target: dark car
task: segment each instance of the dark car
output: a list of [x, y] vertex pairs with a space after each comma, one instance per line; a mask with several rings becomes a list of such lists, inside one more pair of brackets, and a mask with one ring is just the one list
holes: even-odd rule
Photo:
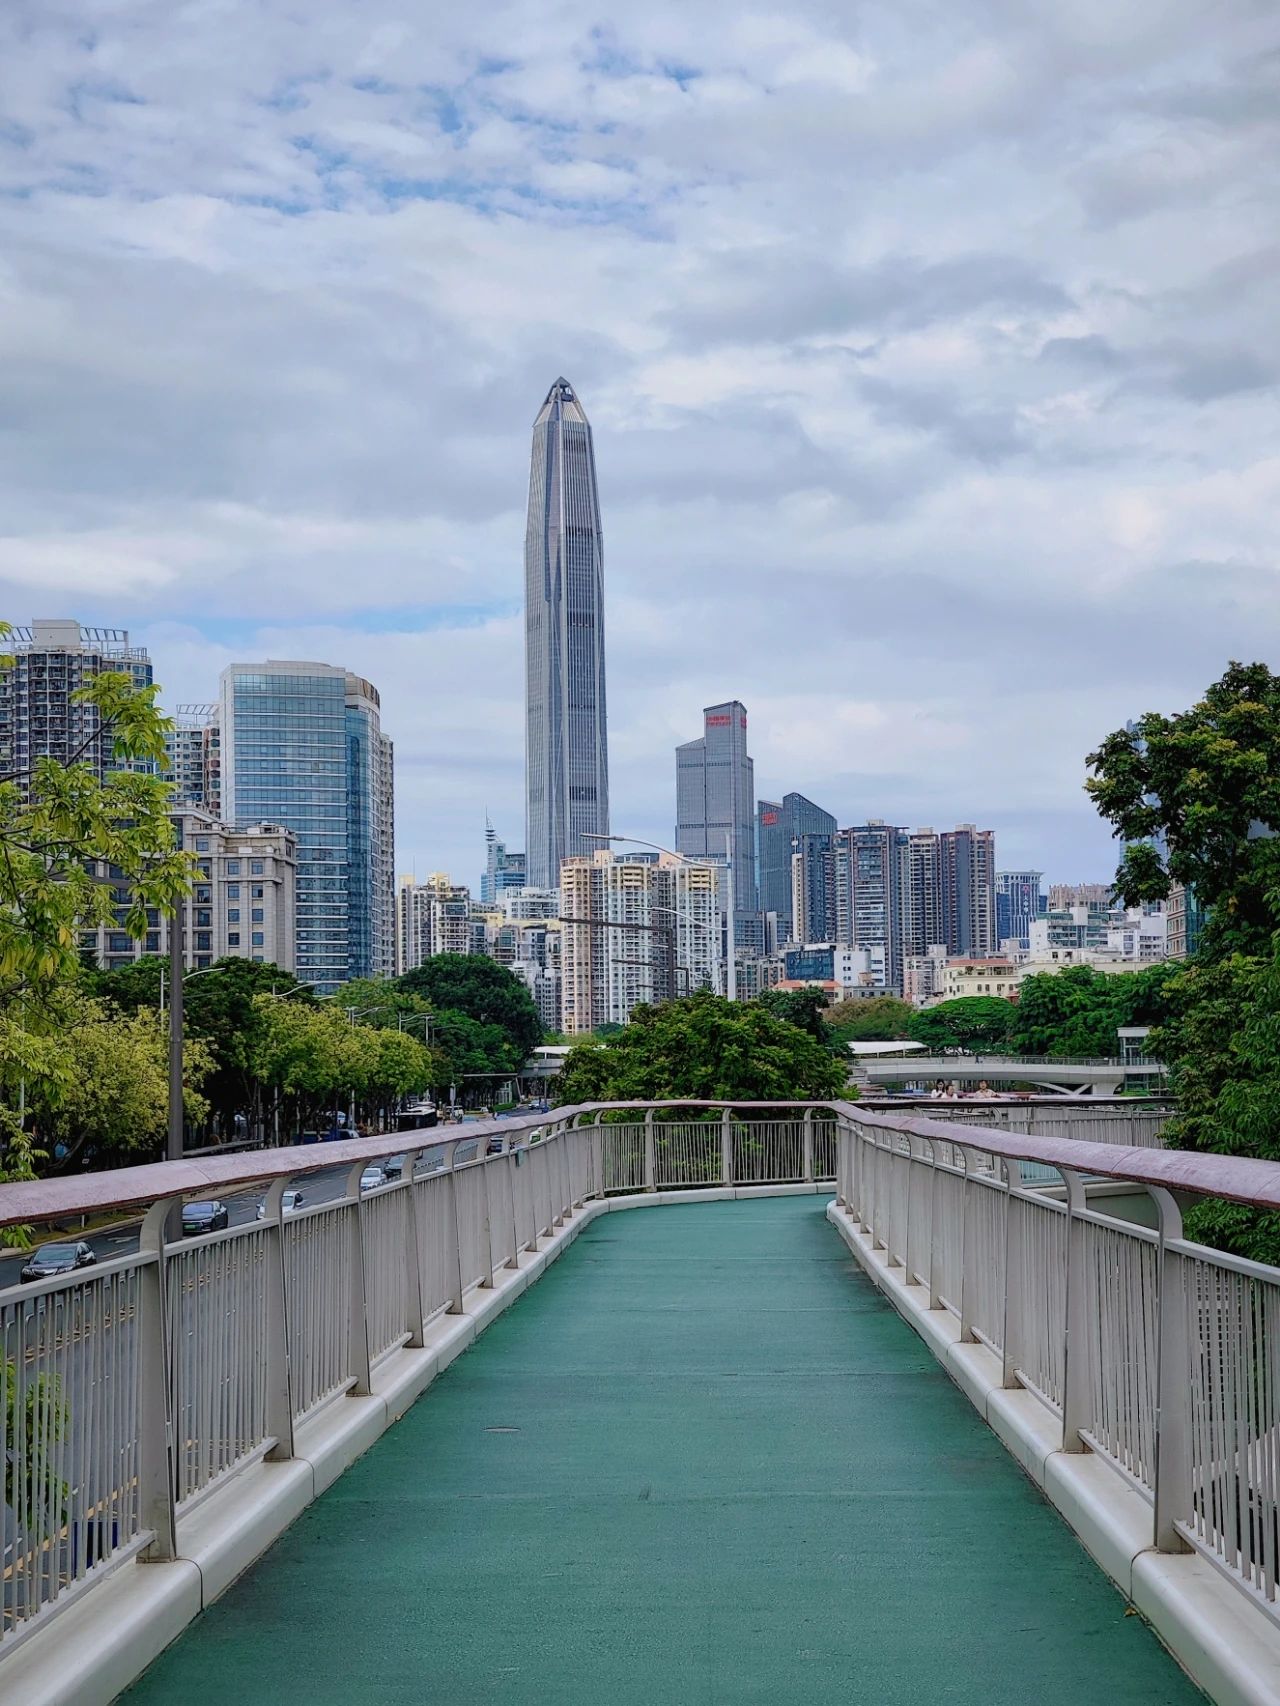
[[195, 1235], [208, 1233], [227, 1228], [229, 1224], [229, 1213], [225, 1204], [215, 1200], [204, 1200], [184, 1204], [182, 1212], [182, 1230], [184, 1235]]
[[400, 1179], [403, 1175], [407, 1157], [404, 1153], [383, 1158], [380, 1163], [385, 1177], [389, 1180]]
[[89, 1245], [81, 1241], [48, 1243], [34, 1251], [20, 1271], [21, 1281], [32, 1281], [68, 1273], [95, 1264], [97, 1259]]

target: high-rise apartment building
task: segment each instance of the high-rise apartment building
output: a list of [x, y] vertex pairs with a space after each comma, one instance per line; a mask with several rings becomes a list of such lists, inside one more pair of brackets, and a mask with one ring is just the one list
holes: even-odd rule
[[832, 837], [836, 830], [836, 818], [804, 796], [794, 792], [786, 794], [780, 802], [760, 800], [757, 812], [758, 907], [764, 913], [775, 913], [778, 917], [780, 938], [800, 941], [820, 938], [827, 933], [821, 931], [817, 937], [792, 934], [792, 859], [796, 840], [806, 836]]
[[755, 913], [757, 905], [754, 778], [753, 763], [747, 752], [747, 712], [737, 700], [704, 708], [704, 734], [676, 748], [676, 851], [691, 857], [723, 860], [729, 853], [733, 863], [735, 912]]
[[166, 737], [166, 759], [164, 778], [172, 787], [174, 804], [195, 806], [219, 817], [221, 806], [220, 772], [219, 709], [218, 704], [180, 704], [172, 716], [172, 727]]
[[907, 839], [903, 916], [904, 956], [919, 958], [927, 955], [932, 947], [945, 945], [941, 919], [939, 840], [937, 833], [931, 828], [922, 828], [910, 832]]
[[834, 940], [835, 930], [833, 835], [825, 833], [806, 833], [795, 836], [792, 842], [790, 927], [785, 939], [793, 944]]
[[421, 883], [411, 876], [400, 877], [396, 899], [396, 942], [395, 969], [398, 975], [414, 969], [429, 958], [441, 954], [469, 954], [473, 949], [473, 913], [470, 889], [464, 885], [454, 884], [446, 873], [434, 873]]
[[559, 377], [550, 390], [534, 424], [525, 549], [526, 693], [526, 851], [528, 883], [536, 887], [555, 886], [563, 858], [591, 853], [596, 844], [590, 837], [609, 834], [609, 814], [601, 521], [591, 428], [570, 383]]
[[1110, 884], [1089, 882], [1076, 884], [1058, 883], [1050, 885], [1046, 910], [1050, 912], [1062, 911], [1075, 906], [1083, 906], [1107, 909], [1113, 905], [1113, 892]]
[[146, 648], [131, 645], [127, 630], [83, 627], [73, 619], [40, 619], [27, 626], [14, 627], [2, 646], [13, 662], [0, 672], [0, 759], [25, 798], [30, 796], [33, 766], [41, 757], [86, 764], [100, 780], [119, 768], [155, 769], [150, 765], [121, 765], [114, 755], [112, 731], [104, 727], [96, 707], [75, 697], [78, 690], [106, 672], [124, 672], [138, 689], [152, 685], [152, 666]]
[[662, 855], [655, 861], [620, 857], [605, 848], [589, 856], [565, 860], [561, 868], [561, 948], [562, 1030], [567, 1034], [590, 1032], [603, 1023], [626, 1024], [635, 1006], [664, 1000], [703, 987], [716, 988], [719, 954], [720, 869], [716, 865]]
[[496, 904], [506, 890], [525, 888], [527, 873], [525, 853], [508, 849], [505, 843], [499, 840], [491, 822], [486, 820], [485, 841], [486, 862], [480, 885], [480, 900], [483, 905]]
[[219, 712], [223, 814], [230, 822], [275, 821], [294, 831], [298, 846], [296, 972], [321, 993], [332, 993], [348, 978], [389, 972], [394, 964], [393, 827], [393, 757], [391, 741], [381, 732], [378, 694], [370, 684], [340, 668], [323, 663], [272, 660], [229, 666], [222, 674]]
[[997, 872], [995, 881], [996, 931], [997, 945], [1009, 940], [1017, 940], [1023, 948], [1029, 948], [1030, 923], [1042, 914], [1044, 898], [1040, 887], [1044, 873], [1034, 870]]
[[996, 952], [995, 873], [995, 848], [993, 831], [976, 829], [974, 825], [963, 825], [939, 835], [939, 882], [941, 937], [953, 956], [990, 957]]
[[839, 831], [832, 841], [834, 904], [834, 941], [869, 950], [882, 950], [876, 964], [883, 964], [886, 988], [900, 993], [904, 975], [904, 915], [907, 887], [909, 837], [907, 830], [875, 820]]
[[[235, 828], [196, 808], [189, 807], [172, 814], [179, 844], [194, 857], [195, 878], [185, 911], [183, 940], [184, 962], [188, 969], [205, 969], [222, 957], [241, 957], [295, 971], [296, 837], [282, 826], [258, 823]], [[82, 933], [81, 943], [104, 969], [116, 970], [145, 955], [169, 954], [169, 920], [157, 910], [149, 910], [144, 937], [132, 939], [125, 928], [130, 889], [104, 869], [103, 880], [114, 883], [117, 923]]]

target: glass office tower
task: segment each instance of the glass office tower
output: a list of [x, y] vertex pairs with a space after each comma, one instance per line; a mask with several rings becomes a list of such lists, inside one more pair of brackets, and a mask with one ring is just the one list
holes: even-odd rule
[[[296, 973], [320, 993], [332, 993], [351, 976], [376, 975], [394, 964], [394, 919], [391, 743], [381, 734], [376, 691], [343, 669], [322, 663], [273, 661], [231, 665], [221, 677], [222, 814], [231, 823], [269, 822], [291, 829], [297, 837]], [[252, 883], [243, 897], [244, 922], [254, 930]]]
[[550, 390], [534, 424], [525, 551], [526, 589], [526, 838], [527, 882], [535, 888], [558, 887], [561, 859], [590, 853], [600, 844], [590, 836], [608, 834], [609, 824], [601, 524], [591, 428], [571, 385], [560, 377]]

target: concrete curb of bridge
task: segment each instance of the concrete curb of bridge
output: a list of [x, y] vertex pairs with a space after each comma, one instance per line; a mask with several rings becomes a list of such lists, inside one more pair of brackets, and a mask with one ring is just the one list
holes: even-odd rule
[[3, 1660], [3, 1701], [21, 1700], [24, 1706], [110, 1706], [187, 1627], [269, 1549], [285, 1530], [420, 1398], [438, 1375], [532, 1284], [597, 1216], [621, 1210], [775, 1195], [832, 1194], [830, 1183], [662, 1191], [589, 1200], [534, 1251], [521, 1251], [518, 1268], [498, 1270], [492, 1287], [474, 1286], [464, 1295], [462, 1315], [439, 1314], [426, 1328], [424, 1348], [395, 1350], [374, 1366], [369, 1396], [338, 1396], [296, 1428], [294, 1457], [281, 1462], [259, 1461], [241, 1468], [180, 1517], [177, 1530], [178, 1559], [167, 1563], [122, 1562], [102, 1581], [31, 1630]]
[[1003, 1388], [1001, 1362], [984, 1344], [961, 1344], [959, 1323], [949, 1310], [930, 1310], [927, 1288], [907, 1283], [904, 1269], [889, 1264], [887, 1252], [859, 1230], [857, 1219], [833, 1200], [826, 1215], [866, 1274], [919, 1336], [1129, 1603], [1144, 1616], [1173, 1657], [1218, 1706], [1280, 1706], [1280, 1626], [1206, 1559], [1195, 1553], [1160, 1553], [1152, 1545], [1152, 1507], [1094, 1452], [1066, 1453], [1059, 1419], [1029, 1390]]

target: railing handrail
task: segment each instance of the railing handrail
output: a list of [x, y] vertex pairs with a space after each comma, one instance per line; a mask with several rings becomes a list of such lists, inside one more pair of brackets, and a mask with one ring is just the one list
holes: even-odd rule
[[758, 1111], [777, 1108], [800, 1115], [808, 1108], [829, 1106], [818, 1102], [674, 1099], [581, 1104], [554, 1108], [545, 1113], [505, 1117], [382, 1135], [255, 1151], [250, 1155], [207, 1156], [144, 1164], [69, 1177], [0, 1183], [0, 1227], [45, 1221], [145, 1204], [167, 1197], [265, 1184], [282, 1177], [303, 1177], [338, 1166], [497, 1136], [511, 1137], [527, 1131], [561, 1125], [591, 1113], [674, 1108]]
[[976, 1148], [1006, 1159], [1060, 1166], [1100, 1177], [1218, 1197], [1252, 1206], [1280, 1209], [1280, 1163], [1243, 1157], [1093, 1143], [1084, 1139], [1027, 1136], [999, 1128], [929, 1118], [884, 1114], [849, 1102], [827, 1104], [837, 1115], [907, 1135]]
[[671, 1098], [569, 1105], [534, 1114], [272, 1150], [243, 1155], [154, 1163], [68, 1178], [0, 1184], [0, 1226], [37, 1222], [148, 1203], [165, 1197], [265, 1183], [283, 1177], [304, 1177], [336, 1166], [496, 1136], [511, 1137], [540, 1128], [564, 1124], [590, 1114], [682, 1108], [803, 1113], [806, 1109], [865, 1121], [888, 1130], [975, 1147], [975, 1131], [983, 1131], [982, 1148], [1003, 1158], [1066, 1166], [1101, 1177], [1210, 1195], [1257, 1207], [1280, 1209], [1280, 1163], [1243, 1157], [1093, 1143], [1085, 1139], [1027, 1136], [1002, 1127], [982, 1127], [938, 1118], [883, 1113], [846, 1101], [763, 1101]]

